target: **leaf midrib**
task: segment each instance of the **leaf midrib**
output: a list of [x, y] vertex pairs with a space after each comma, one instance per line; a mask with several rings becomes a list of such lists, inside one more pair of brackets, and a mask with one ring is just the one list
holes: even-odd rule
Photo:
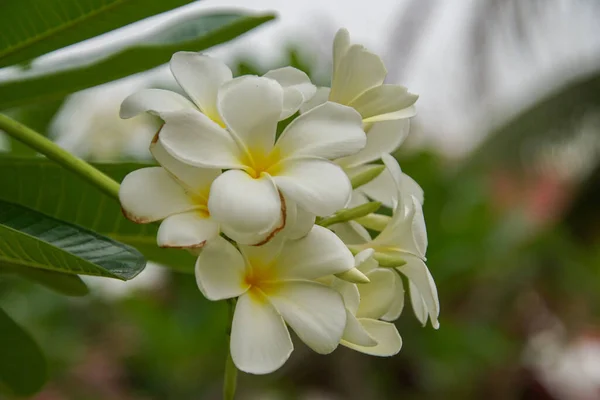
[[16, 44], [16, 45], [7, 47], [4, 51], [0, 51], [0, 60], [1, 60], [14, 53], [30, 47], [34, 44], [39, 42], [44, 39], [57, 33], [71, 28], [90, 18], [93, 18], [100, 14], [119, 6], [130, 0], [116, 0], [114, 2], [96, 9], [75, 19], [71, 20], [67, 23], [45, 31], [41, 34]]

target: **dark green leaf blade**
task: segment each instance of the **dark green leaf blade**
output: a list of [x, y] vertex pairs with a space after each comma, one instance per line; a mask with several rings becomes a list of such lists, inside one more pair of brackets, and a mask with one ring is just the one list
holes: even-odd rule
[[40, 390], [47, 378], [45, 357], [39, 347], [26, 331], [16, 324], [0, 307], [0, 388], [6, 388], [12, 392], [12, 394], [20, 396], [29, 396]]
[[[183, 250], [159, 248], [156, 244], [157, 224], [138, 225], [123, 217], [119, 203], [105, 195], [94, 187], [84, 182], [78, 177], [54, 163], [42, 158], [25, 158], [6, 156], [0, 156], [0, 199], [20, 204], [64, 221], [76, 224], [135, 247], [145, 255], [146, 259], [165, 265], [182, 272], [193, 273], [195, 257]], [[94, 165], [119, 183], [129, 172], [149, 165], [130, 163], [120, 163], [116, 164], [100, 164]]]
[[145, 267], [145, 261], [142, 255], [133, 248], [76, 225], [64, 222], [16, 204], [0, 201], [0, 265], [16, 268], [38, 268], [62, 273], [101, 276], [126, 280], [134, 277]]
[[0, 23], [2, 30], [0, 34], [0, 67], [21, 63], [58, 49], [102, 34], [143, 19], [189, 3], [194, 0], [43, 0], [21, 0], [0, 2]]
[[272, 15], [253, 16], [240, 13], [219, 13], [196, 17], [173, 26], [168, 26], [165, 30], [154, 35], [144, 42], [127, 47], [101, 59], [45, 74], [4, 81], [0, 83], [0, 109], [5, 109], [34, 102], [55, 99], [74, 92], [115, 80], [156, 67], [169, 61], [173, 53], [180, 51], [200, 51], [233, 39], [254, 28], [273, 19]]

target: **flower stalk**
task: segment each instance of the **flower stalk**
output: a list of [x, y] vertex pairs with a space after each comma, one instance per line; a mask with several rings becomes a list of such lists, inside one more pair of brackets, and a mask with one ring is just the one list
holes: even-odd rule
[[[223, 396], [224, 400], [234, 400], [237, 384], [237, 369], [233, 361], [231, 354], [230, 348], [231, 330], [231, 326], [227, 333], [227, 356], [226, 360], [225, 369], [223, 391]], [[235, 309], [236, 299], [229, 299], [227, 301], [229, 312], [230, 319], [231, 324], [233, 321], [233, 317]]]
[[88, 163], [72, 154], [37, 132], [3, 114], [0, 114], [0, 129], [16, 139], [40, 153], [44, 155], [49, 159], [55, 162], [79, 176], [99, 189], [106, 194], [117, 200], [119, 199], [119, 189], [120, 185], [115, 181]]

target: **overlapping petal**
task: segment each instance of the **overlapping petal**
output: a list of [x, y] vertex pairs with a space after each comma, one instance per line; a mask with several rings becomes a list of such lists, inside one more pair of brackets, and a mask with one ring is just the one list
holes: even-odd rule
[[194, 102], [202, 112], [215, 122], [219, 123], [220, 119], [216, 105], [217, 93], [220, 86], [226, 82], [232, 80], [232, 71], [221, 61], [212, 57], [192, 52], [185, 52], [181, 51], [174, 54], [171, 59], [170, 64], [171, 71], [179, 84], [187, 94]]
[[377, 341], [373, 338], [363, 326], [357, 318], [347, 309], [346, 325], [341, 341], [342, 343], [347, 342], [360, 346], [371, 347], [377, 345]]
[[309, 99], [302, 104], [299, 111], [303, 114], [311, 110], [316, 107], [325, 103], [329, 100], [330, 88], [326, 87], [319, 87], [314, 95]]
[[377, 345], [372, 347], [362, 346], [342, 340], [342, 345], [366, 354], [377, 356], [386, 357], [392, 356], [398, 353], [402, 346], [402, 340], [394, 324], [372, 319], [359, 319], [359, 321], [363, 327], [377, 343]]
[[208, 206], [211, 216], [216, 220], [241, 233], [255, 233], [268, 232], [281, 224], [282, 212], [282, 203], [277, 189], [269, 177], [264, 175], [256, 180], [243, 171], [237, 170], [228, 170], [215, 180], [212, 185]]
[[331, 353], [339, 343], [346, 325], [346, 312], [341, 296], [334, 290], [324, 285], [311, 281], [304, 281], [298, 280], [278, 283], [273, 285], [268, 293], [268, 298], [287, 323], [296, 333], [301, 340], [318, 353], [323, 354]]
[[238, 299], [232, 324], [231, 342], [230, 346], [232, 358], [237, 368], [245, 372], [255, 374], [266, 374], [274, 371], [282, 366], [289, 357], [294, 348], [288, 330], [283, 319], [264, 295], [259, 292], [245, 294]]
[[243, 159], [244, 154], [229, 132], [225, 130], [205, 115], [198, 111], [190, 110], [180, 110], [182, 111], [166, 112], [161, 115], [165, 122], [159, 134], [159, 140], [167, 152], [182, 162], [195, 166], [210, 168], [245, 168], [245, 165], [239, 160]]
[[119, 199], [124, 213], [127, 218], [138, 223], [146, 223], [163, 219], [171, 215], [187, 211], [193, 210], [196, 206], [187, 195], [184, 189], [170, 176], [166, 170], [160, 167], [149, 167], [134, 171], [126, 176], [120, 186]]
[[395, 294], [394, 275], [394, 271], [378, 268], [366, 274], [371, 283], [358, 285], [361, 301], [356, 315], [360, 318], [371, 318], [378, 319], [384, 315], [390, 308], [394, 299]]
[[280, 168], [273, 180], [280, 190], [308, 212], [320, 216], [327, 216], [344, 207], [349, 199], [351, 191], [351, 185], [347, 176], [340, 167], [325, 160], [317, 159], [292, 159], [281, 163]]
[[183, 213], [169, 216], [161, 223], [157, 235], [158, 246], [163, 247], [196, 248], [204, 246], [207, 241], [216, 238], [219, 234], [219, 224], [212, 219], [202, 215], [197, 211]]
[[262, 155], [267, 155], [271, 150], [275, 141], [276, 127], [283, 109], [284, 90], [275, 80], [267, 78], [254, 76], [242, 76], [224, 84], [219, 90], [217, 101], [219, 113], [230, 131], [237, 137], [240, 143], [252, 154], [256, 152]]
[[284, 89], [284, 95], [283, 110], [280, 119], [284, 119], [289, 117], [298, 111], [304, 102], [312, 98], [315, 94], [317, 89], [312, 83], [306, 73], [296, 68], [290, 66], [268, 71], [264, 76], [265, 77], [276, 80]]
[[373, 87], [366, 91], [349, 103], [347, 104], [357, 110], [361, 115], [363, 119], [367, 120], [373, 117], [380, 117], [384, 115], [392, 116], [399, 116], [398, 112], [406, 109], [413, 105], [417, 100], [418, 96], [408, 92], [407, 88], [399, 85], [385, 84]]
[[320, 157], [329, 159], [333, 159], [355, 153], [364, 147], [366, 143], [366, 136], [362, 128], [362, 121], [359, 114], [353, 109], [340, 104], [327, 102], [303, 114], [290, 123], [283, 132], [277, 141], [276, 148], [282, 158], [304, 156]]
[[218, 236], [213, 240], [209, 241], [200, 253], [196, 262], [195, 269], [196, 280], [198, 285], [204, 296], [210, 300], [219, 300], [231, 298], [239, 296], [248, 290], [249, 284], [245, 281], [246, 267], [245, 260], [239, 251], [230, 243], [224, 238]]
[[278, 258], [274, 267], [278, 269], [278, 274], [281, 279], [315, 279], [324, 276], [338, 273], [346, 271], [354, 267], [354, 259], [351, 253], [346, 246], [334, 233], [327, 229], [318, 225], [314, 225], [310, 232], [301, 239], [290, 241], [286, 243], [285, 249]]
[[[422, 315], [421, 305], [418, 300], [418, 297], [422, 299], [425, 309], [425, 313], [428, 313], [433, 327], [437, 329], [439, 326], [438, 320], [439, 312], [439, 302], [437, 290], [431, 274], [423, 261], [415, 257], [406, 257], [407, 263], [397, 269], [408, 278], [411, 284], [410, 290], [413, 307], [417, 306], [418, 310], [414, 309], [418, 317]], [[412, 289], [413, 285], [416, 290]], [[420, 319], [423, 324], [424, 321]]]
[[186, 109], [195, 110], [194, 104], [184, 97], [172, 91], [152, 88], [146, 89], [133, 93], [124, 100], [120, 108], [120, 117], [126, 120], [144, 112], [148, 112], [152, 114], [160, 116], [164, 112], [172, 112]]
[[404, 306], [404, 299], [405, 295], [404, 286], [401, 278], [398, 274], [394, 274], [394, 297], [390, 306], [387, 312], [381, 318], [382, 320], [391, 322], [399, 318], [403, 310]]

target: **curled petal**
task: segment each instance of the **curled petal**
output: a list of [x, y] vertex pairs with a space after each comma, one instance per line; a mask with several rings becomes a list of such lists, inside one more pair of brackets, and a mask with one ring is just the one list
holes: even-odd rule
[[177, 93], [172, 91], [160, 89], [145, 89], [128, 96], [122, 103], [120, 109], [120, 117], [124, 119], [131, 118], [141, 113], [146, 112], [159, 116], [164, 112], [171, 112], [186, 109], [194, 110], [195, 106], [189, 100]]
[[348, 201], [351, 193], [351, 185], [347, 176], [340, 167], [325, 160], [317, 159], [298, 159], [294, 160], [288, 160], [280, 164], [280, 169], [272, 179], [283, 193], [294, 201], [302, 208], [310, 213], [320, 216], [327, 216], [344, 207]]
[[149, 167], [134, 171], [126, 176], [120, 186], [119, 197], [124, 214], [129, 219], [138, 223], [147, 223], [163, 219], [171, 215], [191, 210], [197, 207], [186, 194], [184, 189], [161, 167]]
[[[415, 313], [423, 325], [426, 321], [428, 312], [433, 327], [437, 329], [439, 326], [438, 320], [439, 312], [439, 302], [437, 290], [435, 283], [431, 274], [423, 261], [415, 257], [406, 257], [407, 264], [397, 269], [408, 278], [411, 284], [410, 289], [411, 299]], [[423, 307], [425, 310], [423, 313]]]
[[362, 121], [359, 114], [351, 108], [331, 102], [325, 103], [303, 114], [291, 122], [282, 133], [277, 142], [276, 147], [282, 158], [304, 156], [312, 156], [333, 159], [355, 153], [364, 147], [366, 143], [366, 136], [362, 128]]
[[346, 281], [334, 278], [330, 286], [338, 292], [342, 297], [344, 304], [346, 308], [352, 315], [356, 315], [360, 302], [360, 294], [356, 284], [350, 283]]
[[362, 121], [366, 124], [392, 120], [405, 119], [410, 118], [416, 115], [416, 107], [413, 105], [398, 111], [386, 114], [378, 115], [368, 118], [366, 118]]
[[340, 238], [344, 243], [352, 245], [353, 244], [360, 244], [365, 243], [371, 240], [370, 235], [366, 228], [361, 225], [355, 221], [350, 221], [346, 222], [332, 225], [330, 227]]
[[243, 171], [237, 170], [230, 170], [225, 172], [214, 181], [211, 190], [208, 206], [211, 215], [215, 220], [240, 233], [260, 233], [269, 232], [281, 224], [282, 204], [277, 188], [265, 173], [258, 179], [253, 178]]
[[387, 71], [380, 57], [359, 45], [351, 45], [340, 59], [337, 67], [334, 71], [330, 96], [330, 100], [342, 104], [349, 104], [360, 95], [372, 88], [383, 84]]
[[362, 325], [358, 319], [348, 310], [346, 310], [347, 312], [346, 316], [347, 320], [345, 329], [342, 338], [342, 343], [347, 342], [360, 346], [368, 347], [372, 347], [377, 345], [377, 341], [370, 335]]
[[346, 311], [341, 296], [334, 290], [324, 285], [311, 281], [302, 281], [298, 280], [275, 284], [267, 293], [268, 298], [275, 308], [283, 317], [285, 321], [296, 333], [301, 340], [319, 354], [327, 354], [333, 352], [339, 343], [346, 325]]
[[394, 272], [390, 270], [379, 268], [368, 273], [367, 275], [371, 283], [358, 285], [361, 300], [359, 308], [356, 314], [359, 318], [369, 318], [378, 319], [386, 313], [392, 304], [395, 295]]
[[219, 300], [231, 298], [239, 296], [247, 291], [250, 286], [245, 281], [246, 264], [242, 255], [235, 247], [224, 238], [217, 236], [213, 240], [209, 241], [199, 254], [195, 267], [196, 281], [201, 291], [208, 300]]
[[193, 52], [182, 52], [174, 53], [170, 62], [170, 67], [173, 74], [178, 83], [204, 114], [217, 123], [221, 121], [216, 107], [216, 103], [218, 88], [226, 82], [232, 79], [232, 71], [221, 61], [212, 57]]
[[182, 162], [195, 166], [210, 168], [246, 168], [241, 161], [243, 153], [229, 132], [223, 129], [217, 124], [199, 111], [184, 110], [175, 112], [162, 113], [161, 117], [166, 121], [159, 134], [159, 140], [167, 152]]
[[275, 141], [275, 137], [278, 121], [283, 108], [284, 90], [276, 81], [268, 78], [252, 76], [243, 76], [232, 80], [221, 87], [218, 94], [218, 106], [219, 112], [224, 122], [232, 133], [237, 137], [242, 146], [249, 150], [250, 155], [257, 153], [263, 156], [267, 155], [271, 150]]
[[203, 195], [207, 196], [212, 183], [221, 173], [221, 169], [214, 169], [195, 167], [184, 163], [180, 161], [167, 152], [158, 140], [151, 144], [150, 149], [151, 153], [157, 162], [165, 169], [181, 184], [191, 193]]
[[[380, 202], [387, 207], [394, 208], [394, 204], [409, 204], [411, 196], [414, 196], [421, 205], [424, 201], [424, 191], [416, 181], [403, 172], [400, 178], [400, 191], [396, 190], [396, 185], [390, 172], [386, 168], [380, 175], [370, 182], [360, 187], [359, 190], [371, 198]], [[398, 202], [398, 198], [402, 199]]]
[[372, 347], [360, 346], [343, 340], [340, 344], [360, 352], [371, 355], [385, 357], [393, 356], [399, 352], [402, 346], [402, 340], [394, 324], [389, 323], [372, 319], [359, 319], [359, 321], [363, 327], [369, 334], [373, 338], [377, 341], [377, 345]]
[[382, 320], [390, 322], [394, 321], [399, 318], [403, 310], [404, 306], [404, 301], [405, 293], [403, 283], [401, 278], [398, 274], [394, 274], [394, 287], [395, 285], [394, 293], [394, 297], [390, 306], [386, 314], [381, 317]]
[[290, 199], [284, 196], [286, 207], [286, 217], [285, 226], [281, 233], [281, 235], [291, 239], [298, 239], [307, 235], [310, 231], [315, 223], [316, 217], [315, 215], [305, 210]]
[[196, 211], [189, 212], [178, 214], [167, 217], [161, 224], [157, 234], [157, 239], [159, 247], [198, 248], [204, 246], [207, 241], [213, 239], [219, 235], [219, 225], [211, 219], [201, 215]]
[[343, 242], [331, 231], [323, 227], [315, 225], [307, 235], [300, 239], [287, 242], [280, 256], [276, 261], [275, 267], [279, 271], [278, 274], [282, 279], [314, 279], [329, 275], [346, 271], [354, 267], [354, 260], [351, 253]]
[[232, 324], [231, 342], [230, 346], [232, 358], [237, 368], [245, 372], [255, 374], [266, 374], [274, 371], [281, 367], [289, 357], [294, 348], [287, 328], [284, 321], [267, 299], [260, 291], [252, 291], [240, 297], [237, 303]]

